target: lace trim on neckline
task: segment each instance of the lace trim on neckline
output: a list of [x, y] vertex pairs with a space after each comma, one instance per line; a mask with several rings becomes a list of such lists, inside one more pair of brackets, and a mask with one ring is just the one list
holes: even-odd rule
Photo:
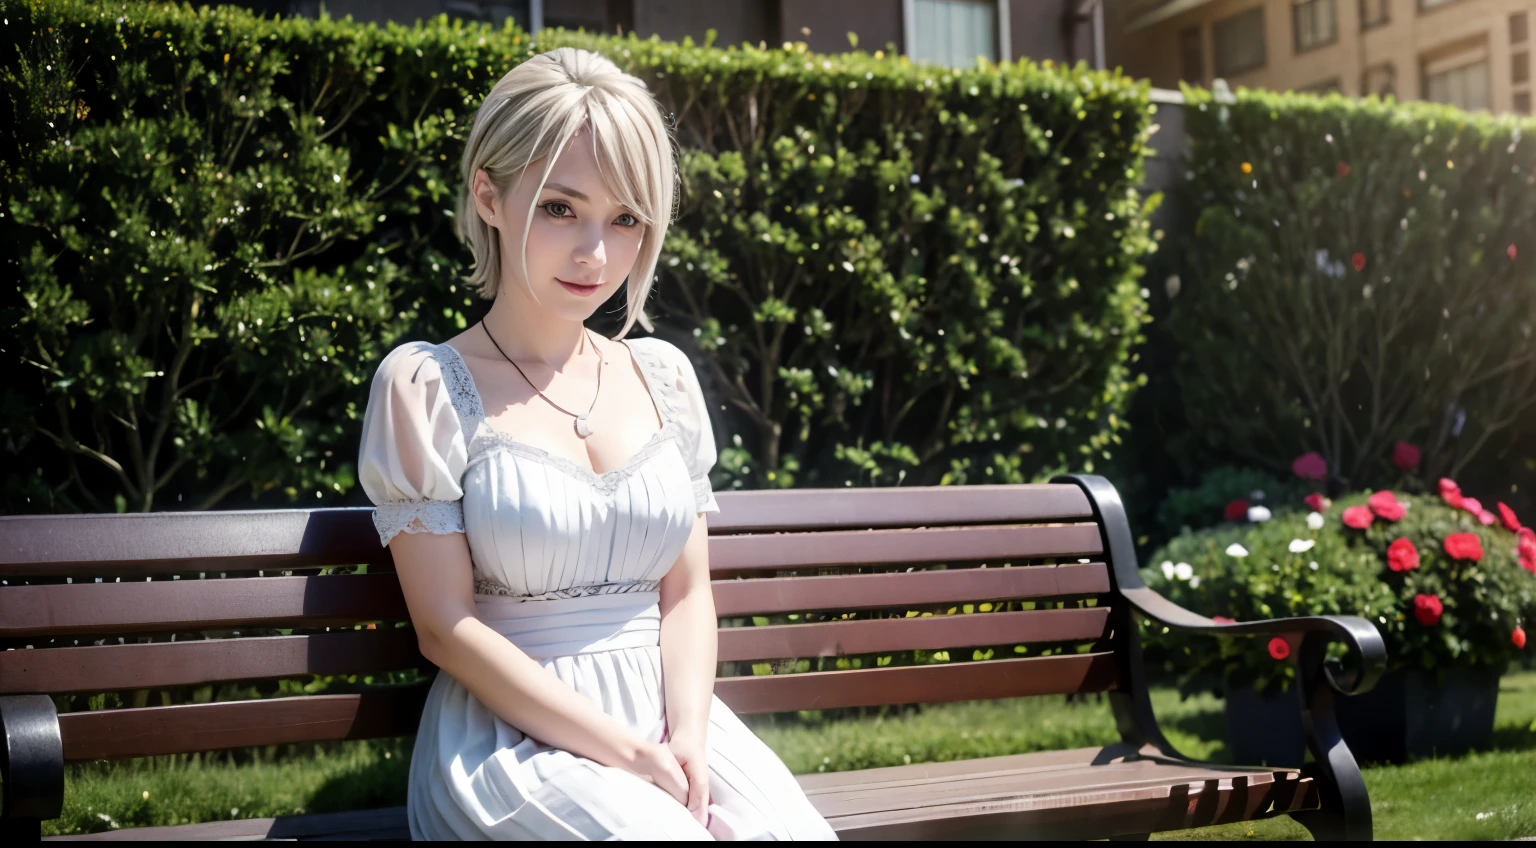
[[601, 491], [610, 491], [629, 478], [676, 436], [675, 428], [668, 422], [620, 467], [599, 474], [569, 458], [517, 440], [485, 425], [475, 437], [468, 450], [470, 466], [491, 456], [494, 452], [502, 451], [525, 457], [550, 466], [586, 482]]
[[574, 587], [533, 595], [519, 593], [502, 583], [481, 577], [474, 582], [474, 594], [482, 596], [507, 597], [524, 601], [557, 600], [603, 595], [651, 592], [659, 590], [659, 580], [642, 581], [613, 582]]

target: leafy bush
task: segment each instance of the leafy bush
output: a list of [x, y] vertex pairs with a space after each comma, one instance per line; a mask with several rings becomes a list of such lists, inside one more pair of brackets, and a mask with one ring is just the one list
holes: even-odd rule
[[1146, 86], [1109, 73], [1019, 63], [959, 72], [880, 55], [817, 56], [804, 49], [717, 48], [549, 31], [533, 46], [523, 32], [437, 18], [411, 28], [297, 18], [272, 22], [232, 8], [56, 0], [9, 5], [0, 41], [0, 179], [7, 188], [0, 249], [21, 283], [3, 306], [11, 380], [0, 393], [0, 435], [9, 458], [0, 505], [7, 512], [210, 507], [238, 499], [327, 505], [355, 490], [352, 465], [366, 380], [387, 348], [407, 338], [445, 338], [485, 307], [458, 288], [469, 256], [452, 235], [450, 208], [468, 119], [496, 78], [535, 51], [568, 44], [598, 50], [646, 81], [676, 118], [685, 186], [658, 285], [659, 332], [694, 351], [721, 413], [720, 486], [1025, 480], [1109, 455], [1124, 428], [1123, 409], [1136, 384], [1126, 360], [1145, 319], [1137, 262], [1152, 248], [1139, 186], [1149, 105]]
[[1465, 113], [1443, 105], [1241, 90], [1232, 102], [1220, 103], [1208, 92], [1188, 88], [1189, 177], [1181, 196], [1196, 224], [1181, 240], [1182, 289], [1170, 306], [1169, 332], [1184, 348], [1176, 372], [1190, 426], [1183, 450], [1192, 456], [1237, 458], [1280, 472], [1298, 453], [1318, 451], [1330, 461], [1334, 491], [1391, 485], [1390, 446], [1400, 439], [1423, 447], [1425, 473], [1432, 479], [1493, 463], [1507, 450], [1536, 401], [1536, 358], [1530, 341], [1536, 312], [1536, 120]]
[[[1536, 620], [1536, 532], [1511, 530], [1500, 519], [1485, 525], [1481, 505], [1453, 506], [1460, 497], [1404, 496], [1358, 493], [1331, 504], [1324, 513], [1288, 510], [1265, 522], [1183, 534], [1154, 555], [1144, 572], [1149, 585], [1192, 611], [1239, 621], [1309, 615], [1361, 615], [1377, 625], [1387, 644], [1389, 668], [1437, 669], [1459, 664], [1502, 666], [1524, 649], [1524, 628]], [[1295, 671], [1284, 659], [1290, 645], [1273, 647], [1245, 638], [1209, 638], [1150, 628], [1146, 638], [1164, 654], [1169, 671], [1182, 673], [1186, 682], [1215, 675], [1265, 686], [1289, 680]]]
[[1307, 490], [1306, 483], [1293, 480], [1285, 481], [1263, 470], [1234, 466], [1219, 466], [1204, 473], [1195, 487], [1171, 489], [1157, 509], [1158, 526], [1167, 539], [1187, 531], [1208, 528], [1231, 518], [1224, 511], [1238, 503], [1243, 504], [1245, 515], [1247, 507], [1297, 503]]

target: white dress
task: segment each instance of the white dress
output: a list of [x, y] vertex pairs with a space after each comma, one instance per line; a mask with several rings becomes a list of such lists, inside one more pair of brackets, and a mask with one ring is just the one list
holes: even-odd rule
[[[491, 429], [468, 368], [452, 346], [410, 342], [389, 353], [374, 378], [364, 422], [359, 469], [361, 485], [377, 507], [374, 521], [385, 545], [398, 533], [465, 533], [472, 556], [478, 617], [647, 740], [660, 741], [664, 719], [657, 583], [679, 557], [697, 514], [718, 510], [707, 476], [717, 456], [707, 410], [690, 362], [675, 346], [655, 338], [628, 341], [664, 421], [658, 434], [619, 469], [600, 474]], [[782, 762], [717, 698], [711, 705], [709, 734], [710, 823], [706, 830], [678, 801], [640, 777], [542, 744], [499, 719], [447, 673], [438, 673], [425, 705], [409, 773], [408, 818], [413, 839], [595, 839], [836, 838]]]

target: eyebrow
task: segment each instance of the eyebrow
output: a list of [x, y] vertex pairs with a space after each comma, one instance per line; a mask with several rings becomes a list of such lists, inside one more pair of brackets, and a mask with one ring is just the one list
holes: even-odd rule
[[590, 198], [586, 194], [572, 188], [556, 183], [546, 183], [545, 188], [557, 191], [576, 199], [586, 202], [590, 202]]

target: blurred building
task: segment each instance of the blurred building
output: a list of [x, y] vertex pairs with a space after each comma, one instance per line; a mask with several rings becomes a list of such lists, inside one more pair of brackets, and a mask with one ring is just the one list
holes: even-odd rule
[[225, 0], [263, 11], [316, 16], [322, 7], [334, 18], [350, 15], [358, 21], [412, 23], [441, 13], [499, 24], [510, 17], [522, 27], [535, 32], [545, 27], [583, 28], [589, 31], [636, 34], [677, 41], [688, 35], [699, 43], [712, 28], [718, 45], [803, 41], [818, 52], [843, 52], [850, 49], [849, 33], [855, 33], [860, 50], [893, 49], [919, 60], [956, 66], [973, 66], [978, 56], [994, 61], [1024, 57], [1061, 62], [1089, 61], [1103, 56], [1100, 0], [322, 0]]
[[1176, 88], [1180, 80], [1206, 86], [1219, 77], [1231, 85], [1288, 90], [1338, 91], [1348, 95], [1391, 94], [1402, 100], [1425, 99], [1475, 110], [1532, 114], [1532, 18], [1536, 16], [1536, 0], [1105, 0], [1107, 62], [1162, 88]]

